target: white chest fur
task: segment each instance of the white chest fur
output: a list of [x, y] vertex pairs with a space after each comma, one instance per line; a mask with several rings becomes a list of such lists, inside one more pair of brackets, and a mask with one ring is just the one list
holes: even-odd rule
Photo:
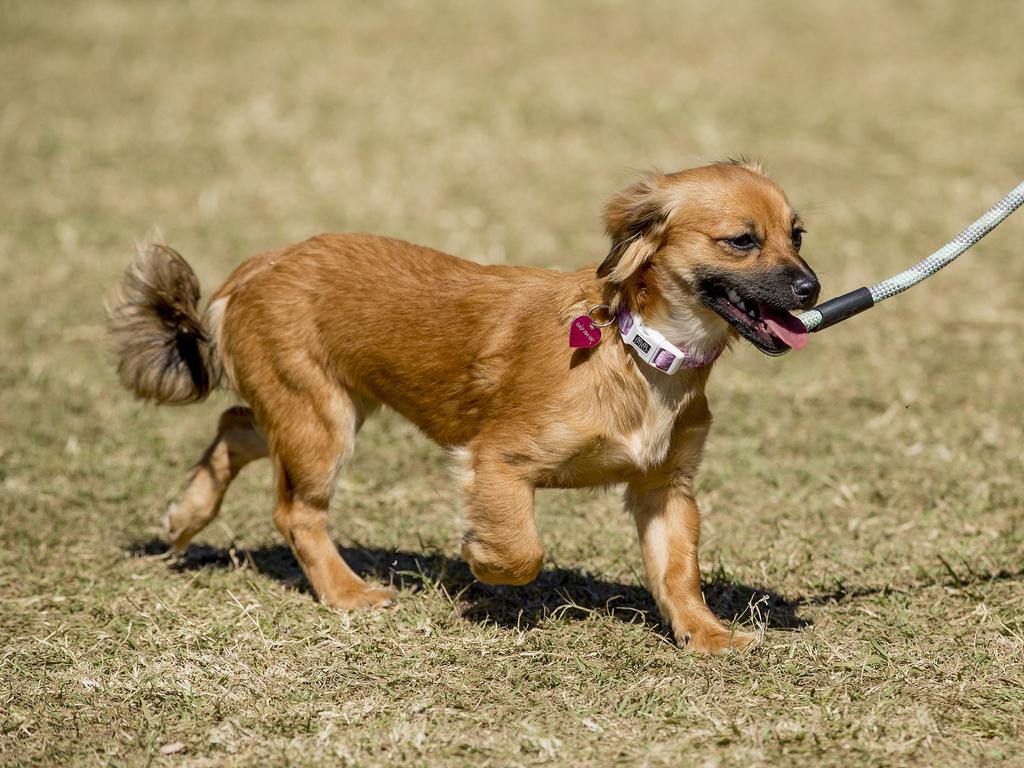
[[643, 414], [639, 426], [619, 438], [619, 442], [626, 453], [631, 464], [641, 471], [645, 471], [662, 463], [667, 456], [675, 423], [680, 411], [680, 403], [668, 401], [653, 391], [648, 405]]

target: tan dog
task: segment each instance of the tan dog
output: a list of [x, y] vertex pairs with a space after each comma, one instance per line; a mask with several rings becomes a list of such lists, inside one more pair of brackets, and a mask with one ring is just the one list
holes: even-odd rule
[[[327, 509], [339, 470], [351, 454], [360, 425], [382, 403], [394, 408], [462, 461], [469, 525], [462, 551], [477, 579], [494, 584], [526, 584], [538, 576], [544, 552], [534, 521], [534, 489], [626, 484], [625, 504], [636, 520], [651, 591], [680, 644], [708, 652], [747, 646], [754, 636], [727, 630], [702, 601], [698, 557], [699, 514], [691, 488], [712, 418], [703, 391], [714, 359], [738, 332], [770, 355], [802, 344], [801, 327], [785, 310], [811, 306], [818, 295], [817, 279], [799, 254], [802, 225], [779, 188], [753, 164], [727, 162], [673, 174], [651, 173], [610, 201], [604, 217], [612, 248], [602, 265], [568, 273], [525, 267], [483, 266], [402, 241], [358, 234], [326, 235], [245, 261], [216, 292], [200, 320], [198, 282], [188, 264], [169, 247], [155, 244], [142, 252], [107, 305], [123, 384], [138, 396], [164, 403], [188, 403], [202, 400], [222, 379], [249, 404], [223, 413], [216, 437], [192, 472], [186, 490], [167, 515], [167, 535], [179, 549], [215, 517], [227, 487], [242, 466], [269, 455], [276, 471], [277, 497], [274, 518], [322, 603], [351, 610], [391, 601], [394, 591], [368, 585], [346, 565], [327, 533]], [[573, 333], [596, 340], [595, 324], [609, 322], [597, 346], [573, 349], [567, 344], [574, 319], [589, 315]], [[670, 357], [684, 366], [671, 375], [663, 372]]]

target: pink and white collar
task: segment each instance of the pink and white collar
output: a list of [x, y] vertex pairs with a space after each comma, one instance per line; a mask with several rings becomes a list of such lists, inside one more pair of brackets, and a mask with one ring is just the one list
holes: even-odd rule
[[640, 359], [655, 368], [669, 375], [675, 374], [680, 368], [696, 369], [709, 365], [721, 355], [724, 345], [712, 352], [699, 355], [692, 351], [681, 350], [670, 342], [658, 331], [645, 325], [641, 317], [624, 306], [618, 313], [617, 322], [621, 338], [624, 344], [634, 350]]

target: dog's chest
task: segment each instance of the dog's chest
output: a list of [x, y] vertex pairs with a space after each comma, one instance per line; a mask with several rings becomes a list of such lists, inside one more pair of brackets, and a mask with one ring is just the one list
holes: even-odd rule
[[668, 404], [653, 397], [636, 427], [613, 438], [616, 448], [624, 454], [630, 465], [643, 472], [657, 466], [664, 462], [670, 447], [672, 434], [679, 412], [678, 405]]
[[589, 424], [579, 424], [575, 434], [591, 433], [588, 437], [575, 443], [575, 450], [558, 464], [559, 470], [544, 482], [557, 487], [603, 485], [626, 481], [638, 473], [645, 474], [664, 466], [673, 447], [675, 434], [679, 426], [679, 420], [688, 418], [688, 409], [698, 391], [683, 385], [687, 382], [671, 382], [677, 386], [656, 388], [641, 381], [642, 388], [634, 388], [628, 398], [602, 397], [588, 413]]

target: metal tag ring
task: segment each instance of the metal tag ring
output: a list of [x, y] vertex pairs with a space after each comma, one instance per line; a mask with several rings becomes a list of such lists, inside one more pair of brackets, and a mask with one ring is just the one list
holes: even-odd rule
[[610, 306], [606, 304], [600, 304], [592, 307], [587, 311], [587, 315], [590, 320], [592, 325], [597, 328], [607, 327], [615, 323], [615, 317], [611, 318], [609, 321], [602, 323], [595, 322], [592, 315], [596, 310], [601, 309], [610, 310]]

